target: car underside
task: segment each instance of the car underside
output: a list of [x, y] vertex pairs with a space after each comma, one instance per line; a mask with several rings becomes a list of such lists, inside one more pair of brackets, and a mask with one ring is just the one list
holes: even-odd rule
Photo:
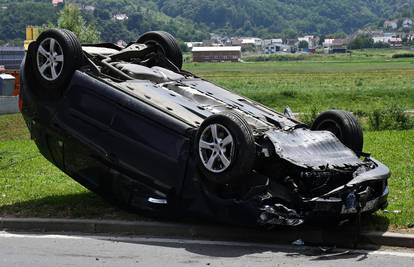
[[182, 54], [174, 38], [166, 32], [148, 32], [125, 48], [110, 44], [80, 45], [73, 33], [65, 30], [52, 29], [44, 32], [29, 48], [22, 70], [22, 114], [41, 153], [51, 162], [81, 184], [104, 197], [132, 210], [147, 211], [162, 216], [197, 216], [223, 222], [244, 225], [299, 225], [306, 221], [319, 220], [338, 220], [360, 214], [373, 212], [386, 207], [388, 192], [387, 180], [391, 174], [388, 168], [363, 151], [363, 139], [361, 127], [351, 113], [338, 110], [323, 112], [310, 127], [296, 120], [288, 110], [282, 114], [194, 75], [182, 69]]

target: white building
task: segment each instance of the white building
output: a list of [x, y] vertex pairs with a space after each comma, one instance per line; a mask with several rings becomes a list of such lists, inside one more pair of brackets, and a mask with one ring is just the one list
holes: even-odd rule
[[407, 18], [405, 19], [404, 19], [402, 23], [402, 27], [406, 29], [411, 29], [413, 26], [413, 20], [408, 18]]
[[392, 29], [394, 30], [398, 28], [398, 20], [386, 20], [384, 23], [383, 27], [386, 29]]
[[266, 46], [272, 44], [281, 44], [283, 43], [283, 39], [279, 38], [275, 38], [271, 39], [264, 39], [263, 42], [263, 46]]
[[311, 35], [306, 35], [308, 36], [300, 37], [298, 39], [298, 43], [302, 41], [304, 41], [308, 43], [310, 49], [315, 48], [318, 46], [319, 41], [319, 37]]
[[290, 53], [292, 52], [292, 48], [291, 46], [279, 43], [274, 43], [264, 46], [263, 53], [266, 54], [284, 53]]
[[55, 6], [57, 6], [59, 4], [64, 3], [64, 0], [52, 0], [52, 4]]
[[384, 36], [378, 36], [372, 37], [374, 43], [380, 43], [380, 42], [389, 44], [393, 47], [401, 47], [402, 45], [402, 38], [399, 37], [399, 36], [387, 34], [382, 35]]
[[231, 44], [235, 46], [247, 46], [251, 45], [256, 46], [262, 46], [263, 42], [263, 40], [259, 38], [253, 37], [239, 37], [235, 38], [231, 38]]
[[323, 43], [323, 45], [325, 48], [328, 47], [332, 46], [333, 43], [335, 39], [325, 39]]
[[115, 14], [114, 16], [113, 14], [113, 19], [117, 21], [123, 21], [128, 20], [129, 17], [125, 14]]

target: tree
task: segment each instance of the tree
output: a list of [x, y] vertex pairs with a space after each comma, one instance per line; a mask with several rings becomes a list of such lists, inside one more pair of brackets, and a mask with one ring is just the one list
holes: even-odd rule
[[142, 23], [143, 19], [143, 18], [142, 14], [138, 13], [133, 13], [135, 14], [130, 15], [127, 24], [127, 29], [130, 30], [135, 30], [140, 28], [140, 24]]
[[100, 41], [100, 33], [93, 24], [87, 24], [81, 15], [80, 10], [78, 6], [74, 4], [66, 4], [59, 14], [58, 23], [58, 27], [61, 28], [67, 29], [75, 33], [79, 39], [81, 43], [95, 43]]
[[309, 47], [309, 43], [307, 41], [303, 40], [299, 42], [298, 47], [300, 49], [308, 49]]
[[297, 33], [294, 29], [290, 28], [285, 29], [282, 33], [282, 34], [285, 40], [286, 39], [292, 39], [296, 38], [298, 34]]
[[351, 49], [357, 49], [372, 48], [374, 45], [374, 41], [369, 35], [363, 34], [361, 34], [357, 36], [349, 43], [348, 48]]
[[320, 46], [324, 46], [323, 45], [325, 41], [326, 37], [325, 35], [321, 35], [319, 41], [318, 45], [319, 44]]

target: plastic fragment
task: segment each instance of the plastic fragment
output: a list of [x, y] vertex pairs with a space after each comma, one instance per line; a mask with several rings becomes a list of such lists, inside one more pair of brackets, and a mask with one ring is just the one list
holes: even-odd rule
[[326, 253], [331, 251], [337, 247], [335, 246], [331, 247], [319, 247], [322, 252]]
[[298, 239], [298, 240], [292, 242], [292, 245], [299, 246], [304, 246], [305, 244], [303, 240], [302, 239]]
[[383, 210], [384, 213], [388, 213], [397, 214], [401, 213], [401, 210]]

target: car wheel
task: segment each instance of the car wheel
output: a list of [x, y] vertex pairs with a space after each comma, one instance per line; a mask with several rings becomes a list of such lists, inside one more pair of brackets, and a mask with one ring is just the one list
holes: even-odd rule
[[360, 155], [363, 149], [363, 133], [362, 128], [359, 123], [356, 117], [349, 112], [338, 110], [330, 110], [320, 114], [316, 119], [312, 125], [311, 130], [326, 130], [331, 132], [345, 145], [349, 148], [353, 150], [357, 155]]
[[36, 42], [37, 46], [35, 50], [35, 54], [34, 67], [36, 79], [39, 84], [38, 95], [61, 95], [69, 82], [75, 70], [79, 68], [81, 64], [82, 54], [82, 48], [75, 34], [67, 30], [61, 29], [51, 29], [42, 32]]
[[160, 52], [164, 54], [169, 61], [175, 65], [178, 69], [182, 69], [183, 59], [181, 50], [175, 38], [170, 34], [166, 32], [160, 31], [150, 31], [152, 32], [147, 32], [140, 36], [136, 43], [151, 45], [156, 45]]
[[249, 174], [253, 167], [256, 155], [256, 150], [254, 138], [251, 130], [247, 122], [242, 116], [235, 112], [221, 112], [223, 113], [213, 115], [209, 117], [203, 122], [198, 131], [196, 139], [197, 157], [198, 165], [203, 175], [207, 180], [216, 184], [234, 184], [240, 181], [245, 176]]

